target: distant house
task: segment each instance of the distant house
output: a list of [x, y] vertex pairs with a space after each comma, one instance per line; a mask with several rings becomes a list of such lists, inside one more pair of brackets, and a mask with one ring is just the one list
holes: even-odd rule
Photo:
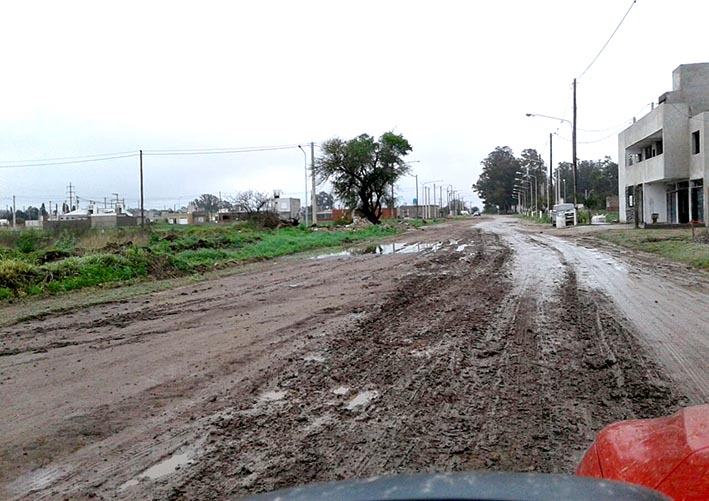
[[164, 222], [168, 224], [179, 225], [197, 225], [206, 224], [213, 221], [214, 219], [209, 211], [195, 210], [191, 212], [161, 211], [159, 213], [156, 211], [151, 213], [151, 221], [156, 222]]
[[286, 220], [291, 219], [299, 219], [301, 203], [300, 199], [296, 198], [281, 197], [276, 194], [271, 201], [271, 211], [278, 213], [279, 217]]
[[680, 224], [692, 221], [707, 224], [709, 196], [707, 192], [709, 172], [709, 156], [706, 151], [709, 134], [709, 63], [679, 65], [673, 72], [673, 90], [660, 96], [656, 107], [619, 134], [619, 160], [618, 164], [619, 190], [619, 218], [621, 222], [635, 222], [639, 225], [655, 222], [670, 224]]
[[[352, 209], [332, 209], [332, 219], [334, 220], [347, 219], [351, 218], [352, 213]], [[381, 209], [380, 219], [397, 219], [397, 209], [391, 209], [386, 207]]]
[[46, 229], [53, 229], [70, 228], [77, 229], [100, 228], [112, 228], [134, 226], [138, 225], [138, 218], [134, 217], [131, 213], [126, 211], [122, 203], [117, 203], [110, 207], [102, 207], [96, 203], [92, 203], [85, 209], [78, 208], [72, 211], [58, 215], [43, 222]]

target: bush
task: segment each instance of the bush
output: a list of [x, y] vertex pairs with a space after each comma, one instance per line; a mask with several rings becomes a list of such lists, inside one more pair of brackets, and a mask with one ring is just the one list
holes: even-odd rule
[[72, 253], [64, 249], [58, 248], [51, 248], [42, 250], [36, 252], [34, 256], [35, 261], [39, 264], [44, 264], [50, 262], [52, 262], [71, 257]]
[[37, 250], [41, 245], [41, 240], [39, 231], [29, 230], [20, 232], [15, 243], [16, 248], [21, 252], [27, 254], [31, 253]]
[[21, 290], [32, 284], [37, 279], [40, 274], [34, 265], [18, 259], [3, 259], [0, 263], [0, 289], [5, 289], [13, 291]]

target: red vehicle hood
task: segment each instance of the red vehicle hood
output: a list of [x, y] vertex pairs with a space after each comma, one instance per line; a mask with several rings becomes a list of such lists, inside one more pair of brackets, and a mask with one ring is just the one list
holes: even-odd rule
[[613, 424], [603, 429], [577, 469], [577, 475], [625, 481], [658, 490], [676, 499], [709, 499], [709, 404], [684, 409], [673, 416], [656, 419], [626, 421]]

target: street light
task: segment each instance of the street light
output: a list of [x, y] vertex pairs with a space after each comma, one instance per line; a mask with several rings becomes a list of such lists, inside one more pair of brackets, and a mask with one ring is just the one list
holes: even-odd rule
[[521, 211], [520, 205], [521, 207], [523, 193], [519, 190], [513, 189], [513, 190], [512, 194], [515, 199], [516, 197], [516, 211], [518, 214], [522, 212]]
[[[539, 189], [538, 181], [536, 177], [528, 172], [523, 172], [519, 171], [515, 174], [533, 178], [535, 183], [534, 191], [532, 197], [532, 204], [534, 207], [534, 209], [538, 214], [539, 210], [539, 205], [538, 201]], [[532, 188], [530, 182], [530, 191]]]
[[[523, 183], [528, 183], [529, 185], [530, 200], [531, 204], [529, 204], [529, 208], [533, 208], [535, 204], [535, 198], [533, 190], [533, 184], [531, 180], [530, 179], [520, 178], [516, 178], [515, 181]], [[526, 192], [526, 185], [524, 188]]]
[[[419, 201], [418, 180], [418, 175], [416, 174], [411, 174], [415, 177], [416, 185], [415, 183], [416, 196], [415, 201], [416, 215], [416, 219], [419, 219]], [[409, 166], [414, 163], [420, 163], [420, 160], [411, 160], [413, 161], [405, 162], [405, 165], [409, 165]]]
[[526, 193], [519, 187], [515, 186], [513, 189], [513, 194], [517, 195], [518, 204], [517, 209], [517, 213], [522, 213], [525, 209], [525, 203]]
[[308, 217], [307, 206], [308, 184], [307, 161], [307, 155], [305, 151], [300, 144], [298, 147], [302, 152], [304, 156], [304, 160], [305, 182], [305, 186], [304, 203], [303, 208], [305, 215], [305, 227], [308, 228]]
[[[434, 181], [429, 181], [422, 183], [422, 187], [423, 187], [427, 184], [429, 184], [434, 183], [433, 189], [434, 195], [434, 202], [435, 200], [435, 183], [438, 183], [443, 182], [443, 180], [432, 180]], [[430, 204], [427, 204], [426, 207], [424, 217], [430, 217], [430, 211], [431, 213]], [[430, 202], [430, 198], [429, 196], [429, 200]]]
[[574, 209], [576, 209], [577, 203], [577, 160], [576, 121], [576, 111], [575, 94], [576, 80], [574, 80], [574, 123], [568, 120], [563, 118], [539, 114], [530, 113], [526, 113], [526, 117], [538, 117], [552, 119], [569, 124], [572, 129], [572, 162], [573, 170], [572, 172], [574, 205]]

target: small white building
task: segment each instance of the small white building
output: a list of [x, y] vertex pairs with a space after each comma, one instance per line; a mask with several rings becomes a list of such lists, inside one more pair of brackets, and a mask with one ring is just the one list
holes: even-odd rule
[[619, 217], [621, 222], [637, 221], [640, 225], [653, 223], [682, 224], [692, 221], [706, 225], [709, 199], [707, 192], [709, 172], [709, 157], [706, 152], [709, 135], [709, 63], [680, 65], [673, 73], [673, 90], [660, 96], [658, 103], [651, 111], [619, 134], [619, 156], [618, 166], [619, 188]]
[[274, 196], [271, 202], [271, 210], [279, 215], [283, 219], [298, 219], [300, 211], [301, 205], [300, 199], [296, 198], [282, 197], [280, 195], [280, 191], [276, 190], [274, 192]]

